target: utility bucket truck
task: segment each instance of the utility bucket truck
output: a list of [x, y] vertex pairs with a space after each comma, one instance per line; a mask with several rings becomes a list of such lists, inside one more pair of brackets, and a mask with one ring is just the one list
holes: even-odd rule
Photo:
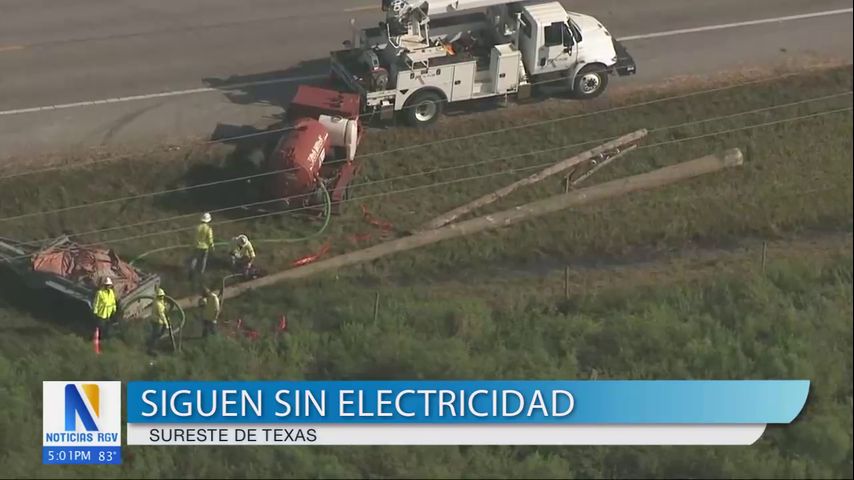
[[361, 96], [364, 114], [378, 113], [383, 120], [397, 114], [412, 126], [425, 126], [437, 121], [446, 103], [496, 97], [530, 98], [533, 88], [543, 93], [570, 92], [575, 98], [588, 99], [599, 96], [605, 89], [611, 74], [623, 76], [634, 74], [637, 66], [626, 50], [594, 17], [568, 11], [557, 1], [445, 0], [382, 0], [382, 8], [387, 18], [376, 27], [354, 31], [353, 39], [345, 42], [347, 49], [331, 52], [332, 79]]

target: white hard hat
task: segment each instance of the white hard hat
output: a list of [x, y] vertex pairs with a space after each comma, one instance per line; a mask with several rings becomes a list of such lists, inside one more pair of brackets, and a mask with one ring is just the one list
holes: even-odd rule
[[111, 277], [105, 277], [104, 281], [104, 285], [108, 286], [112, 286], [113, 284]]
[[211, 217], [210, 213], [206, 212], [201, 216], [201, 220], [203, 223], [207, 223], [211, 221]]
[[238, 243], [242, 245], [248, 242], [248, 238], [246, 235], [240, 234], [242, 235], [238, 235], [237, 238]]

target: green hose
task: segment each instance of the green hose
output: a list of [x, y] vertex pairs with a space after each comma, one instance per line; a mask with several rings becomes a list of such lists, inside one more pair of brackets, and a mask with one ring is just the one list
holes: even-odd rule
[[[296, 243], [310, 240], [324, 233], [330, 223], [331, 217], [331, 199], [328, 191], [321, 181], [320, 186], [324, 196], [324, 222], [319, 230], [307, 236], [295, 238], [279, 238], [252, 240], [252, 243], [275, 243], [279, 242], [292, 243]], [[132, 265], [139, 260], [152, 254], [179, 248], [191, 248], [193, 245], [173, 245], [171, 246], [161, 247], [144, 252], [128, 262]], [[217, 242], [213, 245], [218, 246], [229, 245], [229, 242]]]
[[[173, 334], [177, 333], [179, 334], [183, 331], [186, 321], [186, 314], [176, 300], [167, 295], [164, 298], [178, 311], [179, 317], [177, 328], [173, 327], [174, 322], [170, 317], [169, 322]], [[153, 302], [156, 301], [156, 296], [150, 295], [146, 295], [135, 298], [129, 305], [144, 300], [151, 300], [153, 306]]]

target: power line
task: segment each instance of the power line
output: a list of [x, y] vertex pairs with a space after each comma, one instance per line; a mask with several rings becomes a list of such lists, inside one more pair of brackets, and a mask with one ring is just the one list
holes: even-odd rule
[[[0, 222], [18, 220], [31, 217], [76, 210], [86, 208], [174, 193], [268, 176], [295, 170], [295, 168], [289, 168], [275, 170], [194, 185], [115, 198], [92, 202], [86, 202], [79, 204], [46, 211], [33, 212], [0, 218]], [[788, 103], [759, 108], [735, 114], [736, 116], [760, 112], [780, 108], [785, 108], [798, 105], [851, 95], [853, 91], [847, 91], [811, 98]], [[487, 134], [501, 133], [511, 130], [525, 127], [551, 123], [558, 120], [550, 120], [529, 124], [482, 132], [464, 137], [457, 137], [457, 139], [466, 139]], [[431, 143], [401, 148], [379, 153], [384, 154], [421, 147], [432, 144], [444, 143], [444, 139]], [[683, 125], [706, 122], [716, 119], [708, 119], [692, 122], [687, 122]], [[367, 154], [360, 157], [360, 160], [371, 156], [375, 156], [378, 154]], [[591, 112], [591, 114], [608, 112], [606, 111]], [[727, 118], [731, 116], [724, 116], [717, 119]], [[576, 115], [568, 118], [575, 118], [580, 115]], [[668, 128], [676, 128], [676, 125]]]
[[[402, 179], [425, 175], [430, 175], [446, 171], [477, 166], [527, 156], [534, 155], [572, 148], [589, 144], [606, 142], [619, 137], [617, 136], [610, 136], [571, 144], [567, 144], [540, 150], [519, 153], [481, 161], [455, 165], [423, 172], [419, 172], [354, 184], [352, 188], [360, 187]], [[648, 132], [653, 133], [728, 119], [778, 109], [786, 108], [797, 105], [848, 95], [853, 92], [842, 92], [840, 93], [796, 101], [785, 104], [780, 104], [714, 117], [706, 118], [688, 122], [682, 122], [666, 126], [649, 129]], [[76, 235], [81, 236], [155, 224], [197, 215], [197, 213], [191, 213], [136, 223], [116, 226], [83, 232]], [[214, 213], [281, 202], [280, 198], [275, 199], [265, 200], [235, 205], [212, 210], [209, 212]], [[312, 192], [291, 197], [293, 199], [311, 197]], [[32, 244], [35, 242], [25, 242], [25, 244]], [[53, 213], [49, 211], [41, 214]]]
[[[638, 147], [638, 149], [651, 148], [743, 131], [798, 121], [832, 114], [853, 111], [852, 107], [841, 108], [808, 114], [745, 126], [683, 138], [664, 141]], [[428, 188], [481, 179], [509, 173], [516, 173], [536, 168], [541, 168], [553, 164], [553, 161], [541, 164], [517, 168], [505, 171], [459, 178], [391, 191], [357, 197], [344, 200], [341, 203], [393, 195]], [[192, 230], [195, 226], [190, 226], [136, 235], [99, 242], [80, 244], [82, 246], [94, 246], [106, 243], [119, 243], [137, 239], [146, 238]], [[289, 214], [301, 210], [305, 210], [312, 207], [301, 207], [296, 209], [283, 212], [270, 212], [217, 222], [216, 225], [221, 225], [285, 214]], [[7, 261], [26, 258], [30, 255], [8, 257]]]
[[[493, 133], [497, 133], [539, 125], [596, 115], [600, 113], [606, 113], [675, 100], [747, 86], [815, 73], [811, 71], [803, 71], [801, 72], [791, 72], [770, 77], [765, 77], [744, 82], [685, 93], [596, 111], [570, 115], [553, 119], [508, 127], [504, 129], [491, 130], [483, 132], [398, 148], [392, 150], [359, 155], [363, 158], [428, 146], [437, 143], [444, 143], [468, 139]], [[88, 162], [48, 167], [0, 176], [0, 181], [40, 173], [73, 168], [80, 168], [110, 162], [133, 158], [138, 155], [130, 154]], [[190, 143], [187, 148], [230, 142], [258, 136], [284, 132], [293, 129], [293, 126], [265, 131], [211, 140]], [[559, 81], [551, 79], [545, 81], [532, 83], [531, 86]], [[359, 114], [360, 118], [371, 114]]]

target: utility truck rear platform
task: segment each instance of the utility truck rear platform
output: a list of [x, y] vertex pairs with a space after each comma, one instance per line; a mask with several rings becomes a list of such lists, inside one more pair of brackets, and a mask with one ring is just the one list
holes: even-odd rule
[[386, 12], [386, 20], [377, 27], [354, 31], [353, 40], [344, 43], [350, 48], [331, 52], [331, 66], [334, 79], [362, 97], [363, 110], [387, 118], [397, 114], [414, 126], [425, 126], [437, 121], [446, 103], [496, 97], [530, 97], [533, 89], [543, 93], [569, 92], [576, 98], [587, 99], [599, 96], [605, 90], [610, 74], [624, 76], [634, 74], [637, 66], [626, 50], [599, 21], [590, 16], [567, 11], [556, 1], [444, 0], [382, 0], [382, 10]]

